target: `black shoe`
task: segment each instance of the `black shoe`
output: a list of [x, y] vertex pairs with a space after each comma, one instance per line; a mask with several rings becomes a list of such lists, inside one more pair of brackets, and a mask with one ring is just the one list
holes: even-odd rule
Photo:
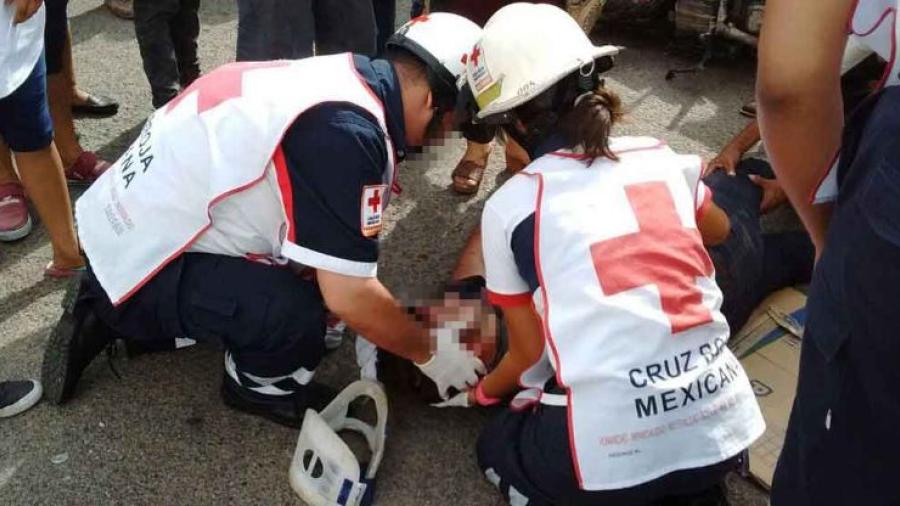
[[72, 112], [75, 117], [85, 117], [85, 116], [102, 118], [116, 115], [119, 109], [119, 103], [109, 97], [98, 95], [88, 94], [85, 103], [75, 104], [71, 106]]
[[225, 404], [234, 409], [265, 418], [285, 426], [300, 429], [307, 408], [320, 411], [330, 403], [337, 394], [335, 390], [325, 385], [313, 381], [300, 390], [290, 395], [280, 396], [274, 396], [259, 394], [241, 386], [226, 373], [224, 376], [221, 391], [222, 397]]
[[41, 385], [36, 381], [30, 380], [28, 381], [6, 381], [0, 382], [0, 418], [11, 417], [25, 411], [33, 406], [40, 400], [42, 393]]
[[44, 385], [47, 399], [56, 404], [63, 404], [72, 398], [76, 386], [84, 370], [97, 355], [114, 344], [114, 333], [97, 316], [88, 304], [77, 304], [83, 273], [72, 278], [63, 300], [63, 313], [53, 330], [46, 348], [42, 370], [42, 381]]

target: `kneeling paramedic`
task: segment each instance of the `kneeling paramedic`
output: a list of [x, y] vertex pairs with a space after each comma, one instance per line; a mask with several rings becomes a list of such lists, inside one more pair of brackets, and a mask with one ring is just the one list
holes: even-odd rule
[[140, 344], [179, 338], [222, 343], [226, 351], [222, 396], [227, 405], [298, 428], [306, 408], [321, 409], [333, 395], [329, 389], [311, 380], [323, 356], [326, 307], [380, 347], [413, 361], [445, 391], [451, 387], [462, 389], [475, 383], [483, 364], [453, 343], [452, 330], [428, 331], [413, 321], [376, 277], [382, 214], [395, 185], [395, 165], [408, 148], [420, 146], [451, 123], [457, 95], [456, 79], [464, 72], [463, 58], [481, 35], [479, 26], [452, 14], [436, 14], [411, 21], [392, 37], [385, 61], [347, 54], [292, 61], [250, 62], [225, 65], [205, 76], [149, 118], [139, 138], [116, 163], [76, 204], [79, 234], [91, 267], [64, 302], [64, 312], [50, 339], [43, 367], [49, 397], [58, 404], [71, 399], [84, 367], [117, 337]]
[[721, 482], [727, 472], [736, 468], [745, 449], [762, 434], [765, 425], [746, 374], [726, 345], [730, 330], [720, 310], [722, 298], [705, 245], [722, 242], [729, 233], [728, 217], [713, 203], [710, 190], [701, 182], [702, 160], [675, 153], [658, 140], [646, 137], [609, 137], [612, 126], [621, 116], [619, 99], [604, 87], [598, 75], [617, 48], [595, 47], [568, 15], [553, 6], [515, 3], [498, 11], [489, 21], [468, 65], [468, 83], [477, 106], [477, 121], [498, 124], [528, 152], [534, 162], [499, 188], [484, 207], [481, 232], [488, 298], [502, 309], [509, 336], [508, 350], [496, 367], [472, 390], [455, 397], [443, 405], [491, 405], [519, 390], [510, 407], [488, 423], [477, 444], [479, 467], [512, 505], [726, 504]]

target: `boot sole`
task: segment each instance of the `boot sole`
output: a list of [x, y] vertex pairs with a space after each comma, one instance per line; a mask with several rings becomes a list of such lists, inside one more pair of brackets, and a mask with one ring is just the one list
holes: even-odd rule
[[243, 413], [261, 417], [278, 424], [284, 426], [294, 429], [300, 429], [302, 426], [303, 416], [296, 420], [273, 415], [270, 411], [260, 407], [254, 403], [241, 399], [233, 394], [226, 393], [224, 386], [221, 391], [222, 397], [224, 404], [230, 408]]
[[72, 382], [67, 388], [72, 340], [74, 336], [76, 325], [74, 310], [82, 275], [78, 274], [70, 279], [70, 283], [66, 290], [62, 303], [63, 313], [51, 332], [45, 352], [42, 368], [42, 381], [44, 388], [45, 399], [54, 404], [61, 405], [70, 399], [76, 382]]

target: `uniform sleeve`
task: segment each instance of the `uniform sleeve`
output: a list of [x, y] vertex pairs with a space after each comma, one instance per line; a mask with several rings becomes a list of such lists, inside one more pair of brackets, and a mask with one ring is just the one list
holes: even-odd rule
[[310, 267], [357, 277], [376, 277], [379, 251], [378, 234], [381, 230], [385, 193], [390, 190], [381, 181], [387, 161], [387, 148], [381, 129], [367, 113], [344, 106], [325, 105], [303, 114], [288, 131], [281, 145], [283, 157], [280, 168], [276, 154], [276, 170], [287, 173], [290, 184], [282, 193], [290, 223], [290, 227], [282, 246], [282, 256]]
[[699, 223], [713, 203], [713, 191], [702, 181], [702, 175], [705, 170], [706, 166], [705, 162], [699, 157], [691, 155], [680, 155], [682, 163], [682, 173], [686, 181], [694, 194], [695, 221]]
[[482, 216], [482, 248], [486, 272], [485, 275], [489, 301], [496, 306], [507, 307], [529, 304], [533, 298], [527, 282], [523, 279], [518, 270], [511, 246], [510, 235], [501, 216], [494, 210], [489, 201], [485, 207]]
[[697, 186], [695, 201], [695, 217], [698, 224], [703, 218], [703, 217], [711, 206], [713, 202], [712, 195], [713, 197], [713, 191], [701, 179]]

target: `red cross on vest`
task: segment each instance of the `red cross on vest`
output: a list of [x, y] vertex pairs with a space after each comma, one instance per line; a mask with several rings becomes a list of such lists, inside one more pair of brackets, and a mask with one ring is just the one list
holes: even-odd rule
[[260, 68], [271, 68], [287, 66], [291, 63], [287, 61], [271, 61], [267, 62], [243, 62], [227, 64], [215, 70], [211, 73], [198, 79], [166, 105], [166, 112], [170, 112], [186, 97], [195, 92], [197, 93], [197, 115], [217, 106], [221, 103], [229, 99], [241, 96], [243, 90], [242, 81], [244, 72]]
[[478, 62], [481, 55], [480, 47], [478, 45], [474, 46], [473, 51], [471, 57], [473, 65], [473, 66], [477, 67], [478, 66]]
[[373, 196], [368, 199], [367, 205], [371, 207], [373, 213], [378, 213], [380, 209], [380, 206], [382, 202], [381, 197], [381, 189], [373, 189]]
[[711, 311], [702, 304], [702, 293], [696, 285], [696, 278], [713, 274], [713, 265], [704, 247], [698, 230], [684, 228], [666, 183], [652, 182], [626, 186], [625, 191], [638, 223], [640, 231], [592, 244], [591, 251], [595, 268], [604, 293], [609, 296], [642, 286], [655, 285], [659, 292], [661, 306], [668, 318], [674, 334], [712, 321]]

